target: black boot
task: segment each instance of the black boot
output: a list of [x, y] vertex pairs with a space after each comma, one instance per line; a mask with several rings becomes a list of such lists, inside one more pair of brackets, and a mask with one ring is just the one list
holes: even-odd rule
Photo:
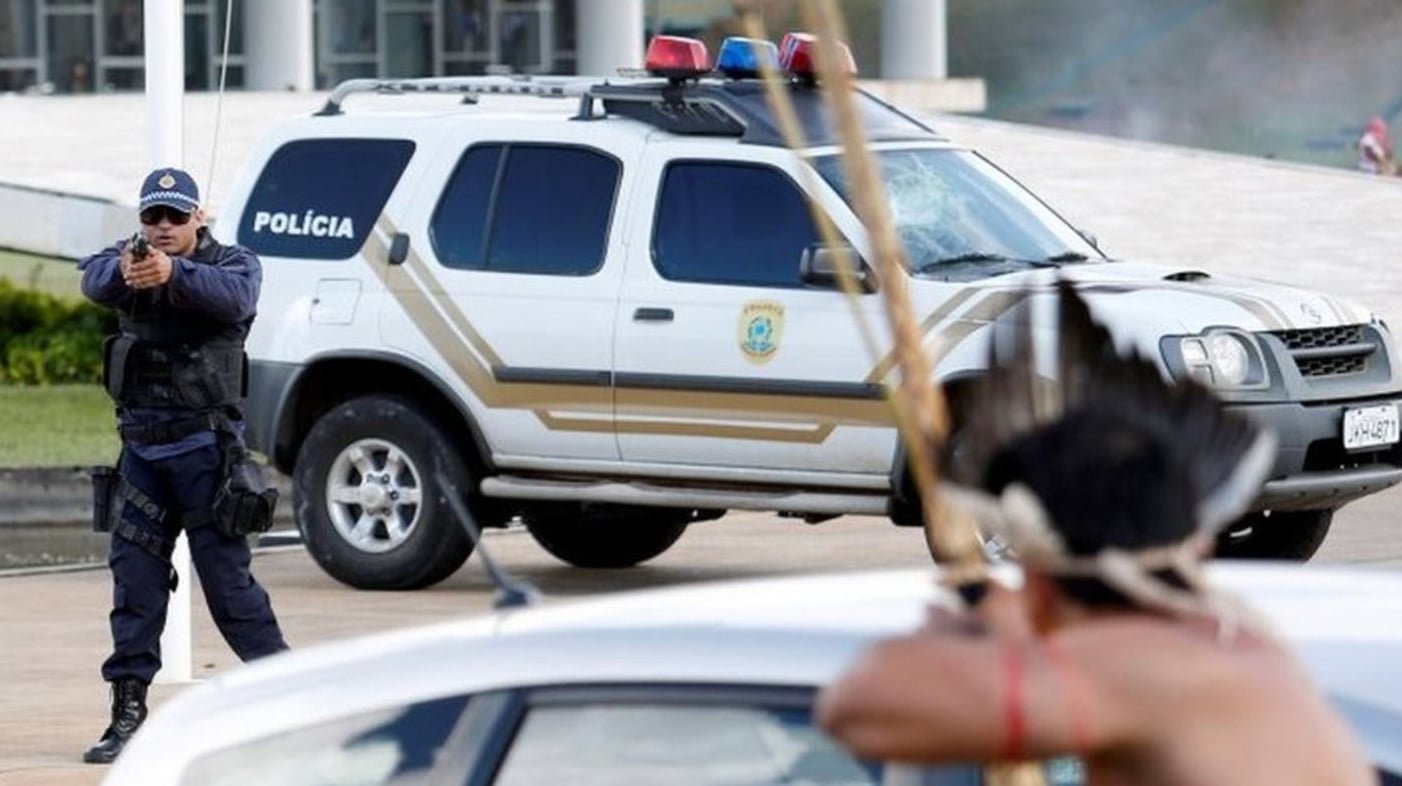
[[112, 683], [112, 698], [111, 723], [104, 732], [100, 740], [85, 752], [83, 759], [86, 763], [108, 764], [114, 761], [147, 716], [146, 696], [147, 685], [136, 679], [123, 679]]

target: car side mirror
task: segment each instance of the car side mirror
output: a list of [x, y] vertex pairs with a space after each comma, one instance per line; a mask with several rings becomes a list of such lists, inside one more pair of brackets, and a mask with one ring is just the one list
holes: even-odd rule
[[851, 246], [814, 244], [804, 249], [800, 261], [800, 278], [806, 284], [828, 288], [840, 288], [843, 265], [850, 271], [860, 291], [868, 294], [876, 291], [877, 285], [875, 274], [870, 267]]
[[410, 238], [407, 233], [399, 232], [392, 236], [388, 252], [388, 263], [391, 265], [401, 265], [407, 260], [410, 244]]

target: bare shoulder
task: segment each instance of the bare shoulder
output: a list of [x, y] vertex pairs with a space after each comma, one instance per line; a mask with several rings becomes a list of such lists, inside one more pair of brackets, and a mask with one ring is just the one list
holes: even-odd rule
[[1309, 682], [1291, 654], [1273, 639], [1247, 631], [1225, 638], [1210, 624], [1126, 614], [1070, 626], [1049, 640], [1079, 672], [1093, 675], [1108, 689], [1142, 698], [1192, 699], [1199, 695], [1211, 696], [1216, 701], [1237, 701], [1246, 693], [1275, 690], [1292, 683], [1308, 688]]
[[[1050, 652], [1060, 651], [1064, 666], [1063, 678], [1088, 697], [1097, 721], [1128, 730], [1119, 751], [1149, 758], [1179, 773], [1197, 773], [1200, 777], [1184, 777], [1182, 782], [1222, 782], [1221, 772], [1232, 772], [1235, 783], [1374, 783], [1365, 755], [1292, 653], [1273, 638], [1247, 630], [1229, 638], [1219, 637], [1213, 625], [1125, 614], [1070, 626], [1049, 639]], [[1250, 770], [1242, 770], [1242, 762], [1255, 762]]]

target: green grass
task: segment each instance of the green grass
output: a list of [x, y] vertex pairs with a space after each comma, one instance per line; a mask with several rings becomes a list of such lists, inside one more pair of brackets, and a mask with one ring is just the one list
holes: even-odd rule
[[112, 403], [103, 389], [95, 385], [59, 385], [44, 387], [0, 386], [0, 467], [78, 466], [114, 463], [119, 449]]
[[[95, 385], [64, 385], [40, 387], [0, 386], [0, 467], [74, 466], [112, 463], [117, 457], [119, 442], [115, 429], [112, 403], [103, 389]], [[80, 277], [73, 261], [0, 250], [0, 278], [8, 279], [20, 287], [38, 290], [66, 299], [82, 298], [79, 287]]]
[[0, 250], [0, 278], [8, 279], [19, 287], [37, 290], [65, 299], [81, 298], [80, 284], [81, 276], [74, 261], [31, 255], [10, 251]]

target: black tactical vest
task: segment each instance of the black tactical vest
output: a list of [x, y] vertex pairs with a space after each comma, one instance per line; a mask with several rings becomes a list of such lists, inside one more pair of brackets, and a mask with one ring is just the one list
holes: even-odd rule
[[[197, 310], [173, 306], [165, 289], [137, 292], [130, 307], [120, 312], [118, 334], [108, 338], [104, 348], [104, 383], [108, 392], [121, 408], [166, 408], [196, 411], [239, 407], [245, 392], [246, 362], [244, 343], [252, 320], [232, 324], [217, 321]], [[218, 258], [223, 248], [205, 239], [196, 253], [196, 259]]]

